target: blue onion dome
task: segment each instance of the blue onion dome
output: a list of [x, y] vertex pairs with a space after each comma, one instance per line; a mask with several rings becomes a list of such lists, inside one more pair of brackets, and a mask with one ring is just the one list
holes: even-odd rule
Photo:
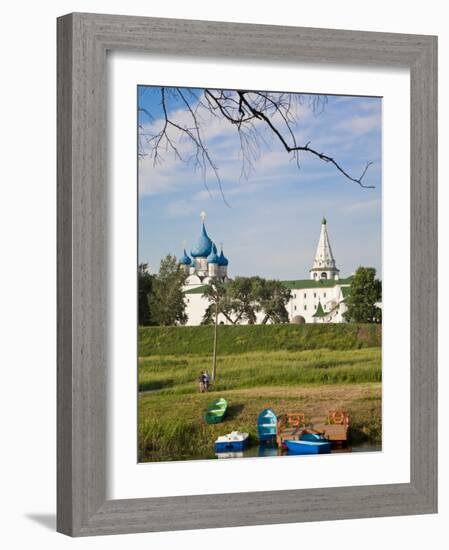
[[224, 255], [223, 250], [221, 250], [221, 253], [219, 257], [219, 265], [222, 266], [228, 266], [228, 260]]
[[197, 244], [192, 248], [191, 252], [191, 256], [195, 258], [198, 257], [207, 257], [211, 253], [212, 247], [212, 242], [207, 234], [204, 223], [203, 223], [201, 236]]
[[210, 264], [219, 264], [220, 259], [218, 255], [217, 254], [217, 249], [214, 243], [212, 246], [212, 250], [210, 254], [207, 259], [207, 262]]
[[189, 266], [192, 262], [191, 258], [187, 255], [185, 248], [183, 254], [183, 255], [180, 260], [180, 264], [183, 265]]

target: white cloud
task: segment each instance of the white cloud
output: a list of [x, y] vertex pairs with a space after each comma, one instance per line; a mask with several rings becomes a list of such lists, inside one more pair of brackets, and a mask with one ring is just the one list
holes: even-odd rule
[[[202, 139], [212, 160], [216, 164], [218, 176], [222, 182], [228, 182], [239, 187], [239, 189], [227, 189], [231, 193], [240, 193], [240, 183], [247, 184], [247, 180], [258, 179], [262, 176], [264, 180], [279, 178], [279, 173], [290, 169], [290, 161], [294, 163], [294, 156], [286, 152], [280, 142], [266, 126], [263, 121], [254, 121], [256, 132], [257, 142], [250, 141], [247, 149], [250, 153], [249, 158], [242, 155], [241, 144], [237, 129], [224, 118], [214, 116], [208, 111], [200, 106], [195, 114], [201, 119]], [[213, 169], [206, 160], [205, 170], [195, 170], [195, 161], [194, 156], [196, 149], [194, 143], [179, 130], [170, 126], [167, 130], [168, 137], [175, 143], [181, 157], [188, 162], [182, 162], [168, 146], [166, 151], [162, 150], [157, 166], [149, 155], [139, 162], [139, 191], [141, 195], [150, 195], [174, 192], [193, 182], [205, 182], [211, 189], [218, 188], [218, 181]], [[291, 117], [299, 121], [301, 130], [297, 132], [297, 143], [307, 142], [303, 129], [306, 120], [316, 118], [308, 106], [295, 103], [292, 107]], [[169, 115], [181, 127], [192, 127], [192, 117], [187, 109], [181, 109]], [[144, 125], [142, 133], [152, 137], [163, 128], [163, 118]], [[281, 128], [283, 122], [278, 115], [272, 119]]]
[[375, 113], [370, 115], [353, 117], [347, 120], [342, 122], [337, 125], [337, 129], [347, 130], [351, 132], [356, 135], [365, 134], [373, 130], [379, 129], [381, 125], [381, 119], [378, 113]]

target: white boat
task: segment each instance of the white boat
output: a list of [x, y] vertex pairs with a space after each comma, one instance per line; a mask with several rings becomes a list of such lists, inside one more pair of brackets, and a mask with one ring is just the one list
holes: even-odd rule
[[215, 452], [224, 452], [241, 451], [245, 449], [248, 443], [249, 438], [249, 434], [245, 432], [233, 431], [228, 434], [218, 437], [215, 442]]

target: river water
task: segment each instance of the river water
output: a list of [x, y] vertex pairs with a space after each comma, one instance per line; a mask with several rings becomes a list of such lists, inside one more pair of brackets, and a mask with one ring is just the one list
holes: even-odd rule
[[[243, 451], [239, 452], [213, 453], [215, 452], [192, 455], [179, 455], [175, 457], [163, 456], [154, 457], [150, 462], [163, 462], [182, 461], [195, 460], [218, 459], [243, 458], [271, 457], [280, 456], [288, 456], [295, 453], [290, 453], [286, 450], [279, 450], [276, 445], [267, 444], [263, 445], [253, 444]], [[332, 448], [331, 454], [369, 452], [378, 452], [382, 450], [381, 444], [367, 442], [363, 443], [339, 448]], [[318, 455], [299, 455], [295, 454], [294, 456], [320, 456]]]
[[[246, 450], [239, 452], [216, 453], [215, 458], [230, 458], [263, 457], [286, 456], [293, 454], [286, 450], [279, 450], [276, 445], [251, 445]], [[368, 442], [350, 446], [332, 449], [331, 454], [343, 453], [366, 452], [377, 452], [382, 450], [381, 444], [377, 444]], [[198, 457], [201, 458], [214, 458], [208, 455], [208, 457]], [[310, 455], [295, 455], [296, 456], [312, 456]]]

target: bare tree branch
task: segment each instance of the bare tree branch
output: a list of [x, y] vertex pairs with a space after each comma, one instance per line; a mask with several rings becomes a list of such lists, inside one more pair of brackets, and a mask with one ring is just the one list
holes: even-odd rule
[[[346, 179], [356, 183], [363, 188], [373, 188], [374, 186], [364, 184], [363, 180], [372, 162], [367, 162], [359, 176], [352, 175], [333, 157], [310, 146], [310, 142], [298, 145], [295, 130], [300, 123], [299, 110], [308, 101], [307, 107], [318, 115], [323, 112], [327, 101], [325, 96], [238, 90], [228, 90], [206, 89], [199, 95], [188, 89], [160, 87], [161, 101], [162, 121], [158, 120], [149, 110], [139, 106], [141, 118], [139, 125], [139, 159], [149, 155], [155, 165], [162, 163], [164, 154], [172, 153], [179, 161], [193, 164], [194, 168], [201, 171], [205, 188], [210, 192], [207, 182], [207, 172], [211, 170], [218, 185], [223, 200], [227, 205], [220, 178], [218, 167], [212, 158], [207, 143], [205, 130], [207, 124], [202, 117], [204, 115], [227, 121], [235, 128], [239, 138], [242, 163], [241, 177], [247, 178], [260, 154], [261, 147], [268, 147], [263, 130], [281, 144], [284, 150], [290, 154], [300, 169], [300, 153], [306, 153], [334, 166]], [[185, 141], [193, 152], [189, 154], [183, 152]], [[144, 117], [148, 118], [147, 122], [141, 122]]]

